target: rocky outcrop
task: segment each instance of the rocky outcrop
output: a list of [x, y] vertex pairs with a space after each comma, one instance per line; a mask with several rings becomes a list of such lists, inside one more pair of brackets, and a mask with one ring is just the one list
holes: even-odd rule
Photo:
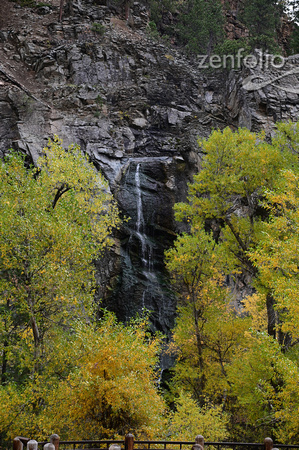
[[[174, 322], [174, 302], [163, 264], [163, 251], [171, 243], [177, 230], [171, 207], [175, 202], [185, 199], [188, 182], [200, 167], [201, 154], [197, 144], [198, 136], [207, 137], [213, 128], [245, 126], [253, 130], [264, 129], [271, 136], [275, 120], [298, 119], [298, 93], [287, 91], [288, 86], [298, 86], [297, 59], [289, 59], [282, 69], [260, 68], [230, 71], [203, 69], [198, 58], [189, 59], [177, 50], [150, 38], [146, 28], [148, 17], [145, 7], [135, 1], [128, 22], [100, 2], [85, 0], [74, 1], [71, 13], [67, 8], [62, 22], [58, 22], [58, 0], [51, 0], [48, 7], [35, 10], [25, 9], [4, 0], [0, 7], [0, 150], [3, 154], [11, 147], [18, 148], [27, 153], [35, 161], [49, 138], [58, 133], [66, 145], [75, 142], [89, 155], [96, 167], [104, 173], [118, 201], [123, 214], [129, 218], [117, 236], [115, 252], [106, 255], [105, 264], [98, 269], [99, 298], [125, 320], [144, 308], [151, 310], [153, 327], [167, 332]], [[250, 86], [256, 76], [263, 77], [263, 87]]]

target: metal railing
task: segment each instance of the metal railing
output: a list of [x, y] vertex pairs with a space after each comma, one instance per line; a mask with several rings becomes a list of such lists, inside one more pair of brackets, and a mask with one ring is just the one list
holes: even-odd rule
[[204, 442], [204, 438], [200, 435], [195, 438], [195, 442], [185, 441], [176, 441], [134, 440], [133, 434], [128, 434], [124, 440], [76, 440], [60, 441], [58, 434], [50, 437], [50, 443], [33, 441], [22, 437], [16, 437], [13, 442], [13, 450], [23, 450], [24, 445], [29, 450], [43, 450], [45, 445], [47, 446], [45, 450], [122, 450], [205, 450], [204, 447], [208, 447], [208, 450], [276, 450], [290, 450], [299, 449], [299, 445], [283, 444], [275, 444], [275, 449], [272, 439], [266, 438], [263, 443], [218, 442]]

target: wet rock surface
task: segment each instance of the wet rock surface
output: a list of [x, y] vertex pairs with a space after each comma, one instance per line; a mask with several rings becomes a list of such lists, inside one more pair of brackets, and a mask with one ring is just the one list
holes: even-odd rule
[[[109, 9], [105, 2], [74, 1], [71, 9], [66, 5], [62, 22], [58, 22], [59, 1], [49, 1], [49, 6], [35, 9], [19, 8], [7, 0], [0, 4], [0, 151], [2, 155], [11, 147], [21, 149], [35, 161], [49, 138], [56, 134], [64, 140], [64, 144], [78, 143], [108, 180], [124, 216], [129, 218], [118, 234], [114, 251], [106, 255], [104, 264], [98, 269], [99, 299], [125, 321], [144, 308], [150, 309], [153, 327], [167, 333], [174, 321], [175, 302], [164, 267], [163, 252], [173, 241], [177, 227], [174, 221], [172, 209], [173, 204], [186, 198], [187, 184], [200, 166], [201, 154], [197, 142], [197, 137], [207, 137], [213, 128], [245, 126], [255, 131], [263, 128], [270, 137], [276, 120], [298, 120], [298, 94], [285, 90], [290, 86], [298, 86], [298, 57], [290, 58], [282, 69], [263, 68], [229, 71], [201, 70], [198, 59], [189, 59], [179, 51], [151, 38], [146, 28], [149, 18], [145, 7], [135, 1], [128, 20]], [[264, 79], [277, 79], [286, 69], [289, 75], [259, 89], [244, 89], [248, 77], [260, 76]]]

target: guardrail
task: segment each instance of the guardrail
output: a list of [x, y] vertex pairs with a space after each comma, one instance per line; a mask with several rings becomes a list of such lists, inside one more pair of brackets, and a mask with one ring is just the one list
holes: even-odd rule
[[203, 436], [199, 435], [195, 437], [195, 442], [185, 441], [165, 441], [143, 440], [135, 440], [132, 434], [127, 434], [124, 440], [78, 440], [60, 441], [58, 434], [54, 434], [49, 437], [49, 442], [39, 442], [23, 437], [18, 436], [13, 441], [13, 450], [24, 450], [24, 446], [29, 450], [118, 450], [205, 450], [204, 447], [210, 447], [211, 450], [279, 450], [291, 450], [299, 449], [299, 445], [283, 444], [277, 444], [275, 448], [271, 438], [265, 438], [264, 443], [217, 442], [205, 442]]

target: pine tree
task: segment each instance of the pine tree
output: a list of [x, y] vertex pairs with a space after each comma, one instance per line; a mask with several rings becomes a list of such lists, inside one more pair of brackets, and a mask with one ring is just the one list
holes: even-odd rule
[[241, 19], [249, 30], [249, 43], [252, 48], [260, 48], [264, 50], [273, 51], [277, 50], [278, 47], [275, 41], [276, 35], [276, 29], [279, 23], [279, 13], [276, 1], [274, 0], [245, 0], [243, 13], [241, 15]]
[[210, 55], [214, 47], [220, 42], [222, 42], [224, 35], [224, 17], [221, 3], [217, 0], [189, 0], [184, 6], [185, 11], [184, 11], [178, 27], [179, 33], [179, 37], [186, 46], [188, 50], [194, 53], [201, 53]]

